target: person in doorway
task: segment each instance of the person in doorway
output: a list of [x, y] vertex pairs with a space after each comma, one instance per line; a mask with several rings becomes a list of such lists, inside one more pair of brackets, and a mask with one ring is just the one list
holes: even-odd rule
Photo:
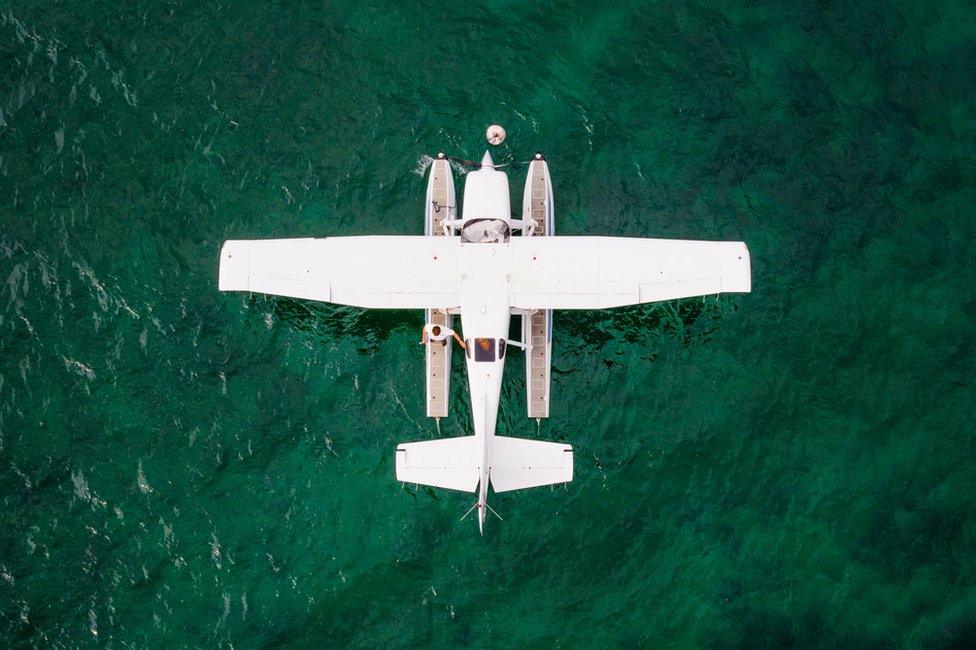
[[431, 323], [429, 323], [424, 326], [420, 344], [425, 344], [429, 341], [446, 345], [451, 335], [464, 350], [465, 344], [463, 340], [452, 328]]

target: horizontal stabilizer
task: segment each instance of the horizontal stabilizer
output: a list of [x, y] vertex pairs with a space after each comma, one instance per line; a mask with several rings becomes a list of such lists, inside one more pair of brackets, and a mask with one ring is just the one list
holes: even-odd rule
[[573, 453], [571, 445], [518, 438], [495, 436], [492, 440], [491, 461], [489, 465], [491, 485], [495, 492], [502, 492], [520, 489], [569, 482], [573, 477]]
[[468, 492], [474, 492], [477, 488], [480, 478], [480, 466], [478, 462], [476, 440], [475, 436], [465, 436], [446, 439], [400, 444], [396, 452], [396, 472], [397, 480], [408, 483], [414, 483]]

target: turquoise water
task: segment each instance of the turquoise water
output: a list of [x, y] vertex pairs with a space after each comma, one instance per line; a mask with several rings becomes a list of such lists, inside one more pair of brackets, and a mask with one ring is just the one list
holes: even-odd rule
[[[973, 423], [976, 301], [976, 9], [961, 2], [740, 3], [421, 3], [0, 3], [0, 645], [17, 647], [598, 646], [623, 647], [972, 647], [976, 642], [976, 448]], [[567, 441], [576, 449], [576, 478], [570, 485], [495, 496], [484, 538], [463, 514], [471, 495], [397, 484], [393, 453], [396, 443], [471, 432], [461, 359], [456, 359], [452, 414], [438, 428], [424, 417], [419, 311], [374, 312], [216, 291], [217, 252], [226, 238], [422, 233], [425, 154], [481, 157], [484, 127], [494, 121], [509, 129], [495, 159], [521, 160], [540, 149], [551, 162], [559, 233], [745, 240], [753, 253], [753, 293], [597, 312], [556, 313], [551, 418], [538, 425], [525, 417], [521, 359], [510, 359], [499, 422], [502, 434]], [[514, 206], [520, 205], [524, 168], [511, 169]]]

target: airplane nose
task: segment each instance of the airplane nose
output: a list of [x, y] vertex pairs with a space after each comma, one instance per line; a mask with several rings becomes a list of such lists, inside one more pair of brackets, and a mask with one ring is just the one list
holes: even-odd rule
[[481, 167], [483, 168], [487, 167], [493, 169], [494, 167], [493, 159], [488, 151], [486, 151], [481, 161]]

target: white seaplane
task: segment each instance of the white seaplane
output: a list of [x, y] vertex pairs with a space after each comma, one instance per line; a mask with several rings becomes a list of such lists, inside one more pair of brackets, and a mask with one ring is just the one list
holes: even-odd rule
[[[223, 291], [247, 291], [365, 308], [425, 309], [426, 321], [450, 331], [454, 315], [459, 315], [464, 336], [474, 435], [401, 444], [396, 448], [396, 476], [399, 481], [477, 493], [478, 528], [483, 534], [489, 482], [496, 493], [568, 482], [573, 479], [573, 454], [571, 445], [495, 435], [505, 357], [511, 347], [521, 348], [526, 355], [527, 415], [533, 418], [548, 417], [553, 309], [600, 309], [728, 292], [751, 291], [750, 255], [745, 243], [589, 236], [555, 236], [553, 192], [546, 160], [538, 153], [529, 164], [520, 219], [512, 218], [508, 178], [486, 150], [478, 170], [466, 174], [462, 213], [457, 214], [451, 161], [440, 153], [429, 169], [424, 236], [373, 236], [225, 241], [220, 254], [219, 288]], [[440, 418], [447, 415], [452, 343], [425, 339], [427, 367], [427, 415]], [[510, 318], [521, 318], [522, 341], [508, 341]]]

